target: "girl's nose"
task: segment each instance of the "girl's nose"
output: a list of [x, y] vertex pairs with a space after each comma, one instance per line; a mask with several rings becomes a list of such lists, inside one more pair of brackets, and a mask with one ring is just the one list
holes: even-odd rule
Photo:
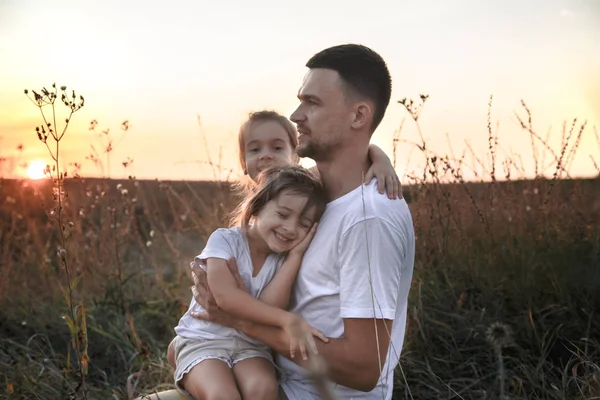
[[283, 227], [285, 232], [287, 236], [289, 236], [293, 238], [295, 238], [295, 234], [296, 232], [294, 223], [288, 222], [283, 225]]

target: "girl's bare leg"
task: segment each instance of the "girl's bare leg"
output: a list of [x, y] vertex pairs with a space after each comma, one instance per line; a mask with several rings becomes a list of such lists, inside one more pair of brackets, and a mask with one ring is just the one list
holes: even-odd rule
[[167, 360], [168, 362], [174, 370], [176, 368], [175, 351], [174, 352], [173, 342], [171, 342], [168, 347], [167, 354]]
[[184, 375], [181, 381], [181, 385], [197, 400], [241, 400], [242, 398], [238, 389], [232, 372], [228, 365], [219, 360], [209, 359], [199, 363], [191, 369], [188, 373]]
[[259, 399], [270, 400], [277, 400], [278, 392], [278, 385], [274, 368], [272, 363], [267, 359], [260, 357], [253, 357], [241, 361], [235, 364], [233, 368], [234, 377], [242, 397], [245, 400]]

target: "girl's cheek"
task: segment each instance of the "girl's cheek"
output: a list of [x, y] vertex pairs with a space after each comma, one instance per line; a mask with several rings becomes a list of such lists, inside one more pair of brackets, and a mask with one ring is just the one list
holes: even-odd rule
[[288, 152], [288, 156], [287, 159], [290, 164], [294, 164], [295, 162], [294, 154], [294, 150], [292, 149]]

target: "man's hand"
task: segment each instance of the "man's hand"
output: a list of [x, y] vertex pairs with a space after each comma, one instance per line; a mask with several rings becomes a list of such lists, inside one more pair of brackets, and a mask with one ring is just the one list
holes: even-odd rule
[[[220, 309], [217, 304], [208, 285], [207, 273], [202, 269], [198, 260], [194, 260], [190, 265], [194, 284], [191, 289], [196, 302], [202, 306], [206, 311], [202, 313], [198, 313], [192, 312], [191, 315], [195, 318], [206, 321], [215, 322], [221, 325], [236, 328], [240, 321]], [[247, 291], [247, 288], [240, 276], [235, 258], [230, 258], [227, 262], [228, 267], [234, 278], [238, 287], [243, 290]]]

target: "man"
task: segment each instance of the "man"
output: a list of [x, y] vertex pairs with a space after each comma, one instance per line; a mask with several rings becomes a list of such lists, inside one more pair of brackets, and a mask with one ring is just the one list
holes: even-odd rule
[[[294, 289], [289, 312], [296, 313], [331, 339], [326, 343], [318, 341], [318, 352], [326, 364], [330, 387], [339, 399], [391, 399], [393, 387], [393, 372], [398, 363], [406, 326], [407, 299], [413, 274], [415, 243], [411, 214], [404, 199], [392, 200], [378, 193], [376, 181], [363, 186], [364, 175], [369, 166], [368, 147], [372, 134], [383, 118], [391, 96], [391, 79], [385, 62], [377, 53], [361, 45], [348, 44], [328, 48], [314, 55], [306, 65], [309, 69], [298, 94], [300, 104], [290, 118], [297, 124], [299, 135], [298, 156], [314, 159], [330, 201], [312, 242], [304, 256]], [[316, 399], [321, 397], [305, 368], [310, 360], [290, 359], [288, 338], [281, 329], [232, 319], [219, 310], [211, 299], [202, 269], [194, 268], [196, 286], [195, 297], [209, 311], [198, 318], [211, 320], [240, 329], [250, 336], [263, 341], [277, 353], [276, 362], [282, 374], [281, 387], [288, 399]]]

